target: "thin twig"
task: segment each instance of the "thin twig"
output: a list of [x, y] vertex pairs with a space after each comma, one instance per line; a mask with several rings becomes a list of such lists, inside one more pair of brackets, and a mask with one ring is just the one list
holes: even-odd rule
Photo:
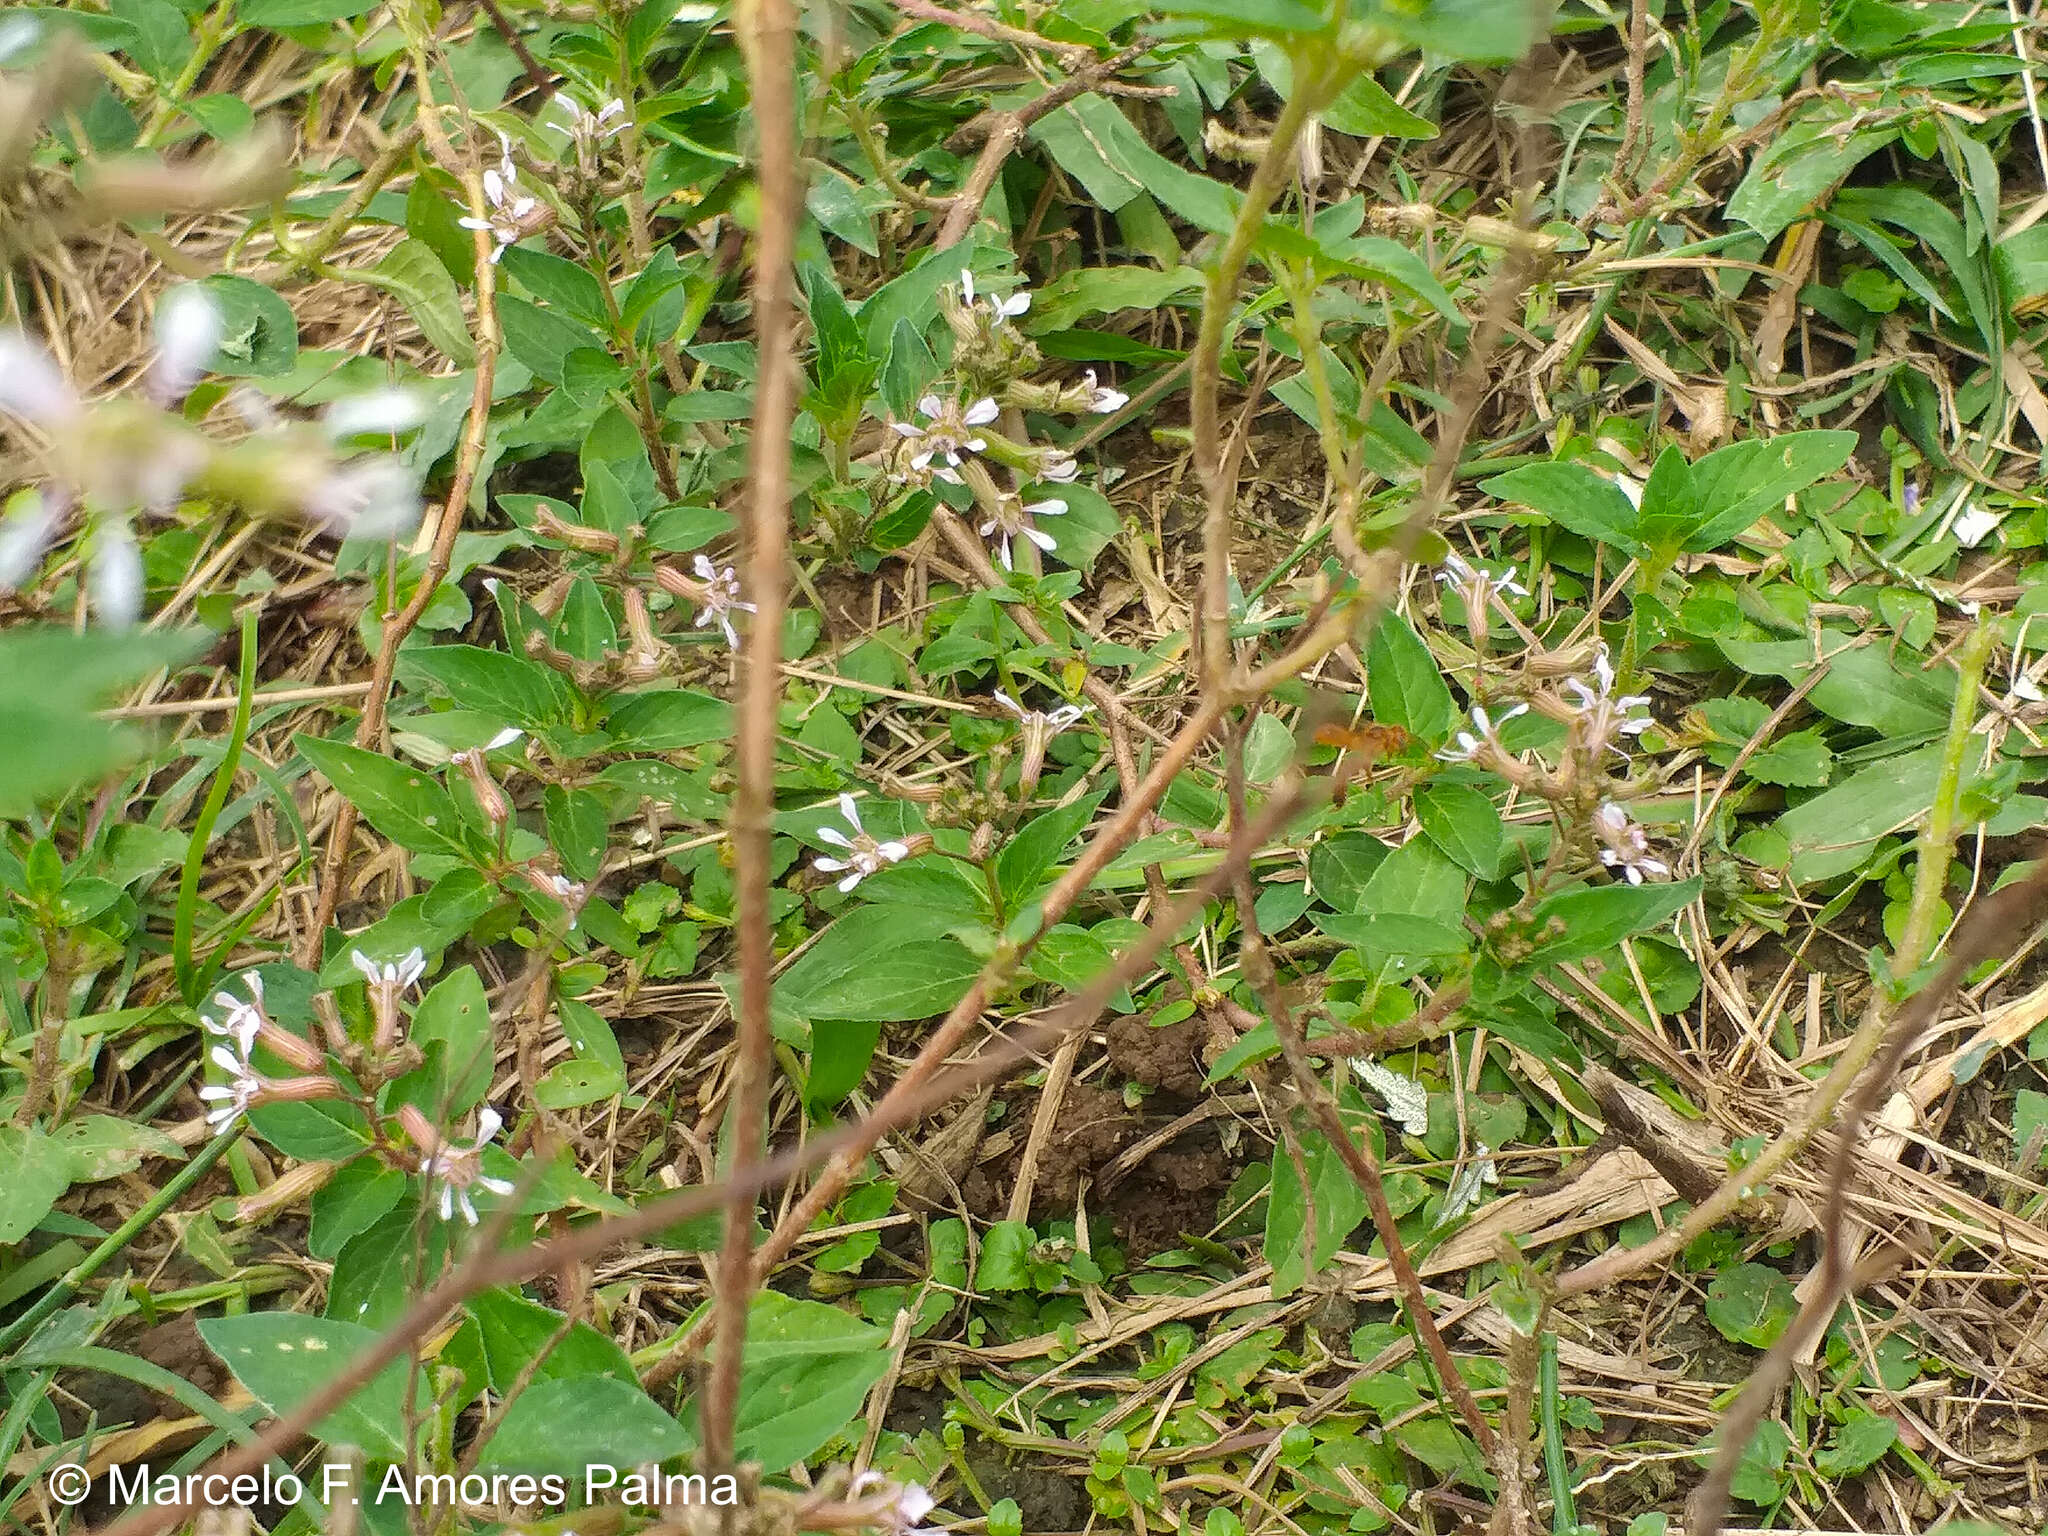
[[[753, 307], [760, 372], [749, 452], [748, 593], [756, 609], [742, 650], [743, 676], [736, 746], [736, 780], [729, 823], [734, 859], [740, 990], [736, 1079], [731, 1099], [733, 1168], [740, 1179], [758, 1162], [764, 1142], [772, 1067], [771, 1007], [773, 943], [771, 846], [787, 544], [791, 431], [796, 401], [793, 266], [801, 199], [795, 130], [795, 12], [790, 0], [754, 0], [736, 11], [751, 84], [759, 142], [759, 215], [752, 275]], [[728, 1206], [715, 1290], [715, 1347], [702, 1415], [704, 1460], [715, 1471], [730, 1467], [749, 1304], [755, 1284], [751, 1248], [755, 1201], [736, 1191]]]

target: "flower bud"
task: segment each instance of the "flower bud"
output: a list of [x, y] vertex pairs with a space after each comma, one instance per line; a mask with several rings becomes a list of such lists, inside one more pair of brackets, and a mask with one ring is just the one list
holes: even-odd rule
[[543, 504], [534, 511], [535, 530], [543, 536], [584, 552], [604, 556], [615, 556], [620, 552], [621, 542], [617, 536], [604, 529], [567, 523]]
[[259, 1028], [257, 1040], [275, 1055], [292, 1067], [303, 1073], [319, 1073], [326, 1065], [326, 1054], [321, 1048], [305, 1038], [285, 1029], [266, 1019]]
[[256, 1193], [238, 1200], [235, 1208], [236, 1220], [247, 1223], [288, 1211], [315, 1193], [327, 1183], [339, 1165], [331, 1162], [314, 1161], [299, 1164], [291, 1168]]

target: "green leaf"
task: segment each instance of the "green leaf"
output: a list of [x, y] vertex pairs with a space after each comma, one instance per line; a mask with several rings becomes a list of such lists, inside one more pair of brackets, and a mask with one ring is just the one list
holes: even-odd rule
[[1030, 896], [1091, 819], [1102, 796], [1094, 793], [1035, 817], [1017, 831], [996, 857], [997, 882], [1007, 902], [1017, 903]]
[[[1282, 1147], [1274, 1150], [1272, 1180], [1262, 1254], [1273, 1271], [1270, 1285], [1277, 1298], [1299, 1289], [1309, 1275], [1321, 1272], [1366, 1213], [1366, 1198], [1339, 1153], [1320, 1132], [1298, 1138], [1310, 1188], [1306, 1200], [1293, 1157]], [[1309, 1231], [1310, 1207], [1314, 1217], [1314, 1232]]]
[[1660, 927], [1700, 894], [1702, 881], [1698, 878], [1680, 882], [1591, 886], [1556, 894], [1539, 903], [1533, 916], [1539, 940], [1530, 958], [1533, 962], [1554, 964], [1611, 950], [1627, 938]]
[[813, 1018], [907, 1023], [945, 1012], [964, 996], [981, 963], [958, 943], [947, 938], [895, 944], [871, 953], [861, 967], [825, 981], [810, 992], [787, 999], [793, 1006]]
[[397, 673], [410, 686], [450, 699], [457, 708], [487, 715], [493, 720], [528, 730], [539, 730], [571, 719], [574, 696], [569, 684], [555, 671], [525, 657], [473, 645], [414, 645], [399, 653]]
[[[1788, 874], [1797, 882], [1824, 880], [1849, 872], [1863, 863], [1880, 837], [1909, 829], [1928, 812], [1940, 774], [1942, 747], [1938, 743], [1880, 761], [1780, 816], [1773, 827], [1789, 848]], [[1974, 772], [1982, 752], [1981, 739], [1973, 738], [1971, 753], [1965, 764], [1965, 778]]]
[[1261, 713], [1254, 719], [1245, 744], [1245, 773], [1253, 784], [1270, 784], [1285, 770], [1294, 757], [1295, 745], [1292, 733], [1277, 716]]
[[606, 718], [606, 730], [618, 750], [653, 752], [672, 751], [724, 739], [732, 733], [731, 708], [723, 699], [686, 689], [665, 689], [632, 695]]
[[71, 1182], [95, 1182], [117, 1177], [139, 1168], [148, 1156], [183, 1161], [186, 1153], [173, 1139], [151, 1126], [110, 1115], [94, 1114], [73, 1118], [47, 1134], [52, 1144], [71, 1159]]
[[1529, 507], [1564, 528], [1635, 558], [1650, 552], [1638, 534], [1640, 521], [1637, 510], [1618, 486], [1579, 463], [1554, 463], [1528, 465], [1482, 481], [1482, 488], [1500, 500]]
[[1317, 928], [1366, 953], [1375, 964], [1391, 959], [1425, 960], [1451, 958], [1465, 953], [1468, 942], [1464, 930], [1427, 917], [1403, 913], [1386, 913], [1370, 915], [1316, 912], [1310, 918]]
[[512, 1403], [482, 1451], [479, 1470], [562, 1476], [578, 1483], [586, 1466], [628, 1467], [664, 1461], [688, 1450], [689, 1440], [680, 1425], [635, 1383], [600, 1376], [547, 1379], [535, 1382]]
[[1842, 133], [1853, 107], [1826, 101], [1803, 119], [1766, 140], [1744, 179], [1729, 198], [1723, 215], [1728, 221], [1744, 223], [1768, 240], [1776, 237], [1791, 223], [1813, 210], [1862, 161], [1898, 136], [1895, 125]]
[[1309, 861], [1310, 883], [1320, 901], [1337, 912], [1355, 912], [1363, 909], [1364, 893], [1372, 876], [1387, 859], [1391, 850], [1380, 840], [1364, 833], [1346, 832], [1324, 837], [1311, 849]]
[[2030, 1173], [2048, 1162], [2048, 1094], [2023, 1088], [2016, 1091], [2014, 1104], [2012, 1137], [2015, 1157], [2024, 1157], [2032, 1146], [2033, 1153], [2028, 1166], [2020, 1171]]
[[1030, 1282], [1029, 1252], [1035, 1241], [1034, 1233], [1026, 1223], [1014, 1220], [1003, 1220], [992, 1224], [983, 1236], [974, 1281], [976, 1290], [992, 1292], [1010, 1292], [1026, 1289]]
[[498, 312], [507, 350], [545, 383], [561, 385], [569, 354], [585, 347], [607, 352], [602, 339], [594, 331], [555, 312], [506, 294], [497, 298]]
[[495, 1037], [484, 987], [474, 968], [466, 965], [441, 978], [420, 1003], [410, 1024], [409, 1039], [424, 1050], [439, 1045], [440, 1069], [430, 1095], [420, 1106], [437, 1118], [458, 1117], [482, 1102], [488, 1093], [494, 1064]]
[[468, 847], [461, 835], [462, 822], [451, 796], [438, 782], [389, 758], [349, 745], [301, 733], [293, 738], [298, 751], [349, 800], [376, 829], [412, 852], [468, 856]]
[[1704, 1310], [1710, 1323], [1728, 1340], [1767, 1350], [1796, 1316], [1799, 1304], [1790, 1281], [1778, 1271], [1757, 1263], [1740, 1263], [1721, 1270], [1709, 1286]]
[[1898, 1440], [1898, 1423], [1891, 1418], [1860, 1408], [1851, 1408], [1836, 1431], [1831, 1444], [1822, 1448], [1814, 1457], [1815, 1468], [1824, 1477], [1839, 1479], [1860, 1475], [1884, 1457]]
[[1438, 744], [1447, 738], [1460, 713], [1427, 645], [1401, 613], [1384, 613], [1375, 627], [1366, 653], [1368, 698], [1374, 718], [1383, 723], [1399, 726], [1420, 740]]
[[387, 1215], [405, 1195], [409, 1182], [405, 1174], [369, 1158], [357, 1158], [337, 1170], [312, 1198], [308, 1251], [317, 1258], [333, 1259], [349, 1241]]
[[0, 1180], [0, 1245], [18, 1244], [41, 1223], [72, 1182], [71, 1156], [36, 1128], [0, 1125], [0, 1165], [6, 1166], [6, 1177]]
[[1807, 431], [1741, 441], [1707, 454], [1691, 467], [1692, 488], [1703, 522], [1689, 535], [1684, 548], [1697, 553], [1712, 550], [1749, 529], [1764, 513], [1782, 508], [1784, 500], [1845, 466], [1859, 441], [1855, 432]]
[[853, 1420], [870, 1387], [889, 1369], [888, 1335], [831, 1306], [766, 1292], [755, 1297], [749, 1311], [743, 1371], [734, 1429], [736, 1457], [759, 1462], [776, 1474], [806, 1459]]
[[149, 739], [137, 731], [96, 718], [91, 711], [116, 692], [193, 653], [196, 635], [93, 629], [76, 635], [58, 626], [33, 626], [0, 636], [0, 818], [23, 817], [43, 801], [98, 778], [143, 754]]
[[[351, 1323], [284, 1312], [266, 1312], [199, 1320], [198, 1327], [203, 1340], [272, 1416], [283, 1416], [326, 1386], [375, 1346], [379, 1336], [369, 1328]], [[398, 1460], [404, 1455], [404, 1359], [394, 1360], [313, 1429], [319, 1439], [332, 1446], [356, 1446], [379, 1460]]]
[[1382, 136], [1415, 139], [1437, 138], [1438, 130], [1435, 124], [1403, 107], [1369, 74], [1361, 74], [1322, 111], [1321, 116], [1326, 125], [1337, 132], [1358, 137]]
[[374, 9], [379, 0], [241, 0], [234, 19], [244, 26], [282, 29], [302, 27], [359, 17]]
[[1322, 32], [1328, 24], [1324, 11], [1301, 0], [1166, 0], [1155, 7], [1163, 16], [1214, 22], [1221, 33], [1235, 36], [1260, 35], [1286, 39], [1297, 34]]
[[350, 275], [396, 296], [407, 309], [428, 341], [460, 369], [474, 366], [475, 351], [461, 304], [460, 291], [453, 277], [425, 241], [409, 236], [391, 249], [371, 270], [354, 272]]
[[1451, 860], [1482, 879], [1491, 880], [1498, 877], [1504, 846], [1504, 831], [1499, 812], [1490, 798], [1473, 786], [1451, 783], [1433, 783], [1414, 795], [1414, 809], [1423, 832]]
[[506, 1393], [530, 1370], [535, 1380], [604, 1378], [635, 1386], [639, 1380], [626, 1354], [612, 1339], [580, 1320], [563, 1331], [566, 1316], [505, 1287], [482, 1291], [464, 1305], [477, 1324], [489, 1386], [498, 1393]]
[[200, 280], [200, 285], [214, 302], [220, 318], [220, 333], [210, 371], [228, 377], [273, 377], [290, 372], [298, 359], [297, 323], [288, 302], [264, 285], [236, 275], [216, 274]]

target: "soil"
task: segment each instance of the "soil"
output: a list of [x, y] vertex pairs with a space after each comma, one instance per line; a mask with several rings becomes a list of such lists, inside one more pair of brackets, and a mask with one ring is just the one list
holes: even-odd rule
[[1159, 1091], [1184, 1098], [1194, 1098], [1203, 1091], [1208, 1071], [1201, 1057], [1208, 1030], [1197, 1015], [1157, 1028], [1140, 1015], [1123, 1015], [1114, 1020], [1107, 1030], [1108, 1052], [1112, 1067], [1130, 1080]]
[[[1029, 1210], [1033, 1222], [1072, 1216], [1084, 1177], [1089, 1183], [1089, 1207], [1106, 1219], [1131, 1260], [1141, 1259], [1179, 1244], [1183, 1233], [1205, 1234], [1216, 1223], [1218, 1204], [1239, 1166], [1223, 1149], [1215, 1126], [1199, 1125], [1154, 1152], [1110, 1189], [1103, 1187], [1104, 1172], [1122, 1151], [1160, 1124], [1164, 1117], [1127, 1107], [1119, 1094], [1084, 1083], [1072, 1083], [1063, 1095], [1060, 1112], [1042, 1152]], [[1022, 1162], [1023, 1146], [1037, 1103], [1034, 1095], [1012, 1101], [1011, 1122], [1016, 1128], [1017, 1144], [1008, 1154], [971, 1172], [961, 1189], [971, 1211], [991, 1221], [1003, 1217]]]

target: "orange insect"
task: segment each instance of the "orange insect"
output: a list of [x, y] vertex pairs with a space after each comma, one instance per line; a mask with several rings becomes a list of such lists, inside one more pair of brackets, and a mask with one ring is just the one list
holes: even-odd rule
[[1336, 748], [1372, 759], [1388, 756], [1405, 750], [1411, 740], [1409, 734], [1403, 727], [1368, 720], [1356, 728], [1333, 720], [1316, 725], [1311, 737], [1317, 744]]
[[1335, 720], [1326, 720], [1314, 726], [1310, 740], [1319, 745], [1337, 748], [1343, 754], [1332, 767], [1332, 774], [1338, 781], [1333, 794], [1333, 804], [1343, 806], [1351, 782], [1370, 778], [1378, 760], [1405, 750], [1410, 741], [1409, 733], [1402, 727], [1369, 720], [1354, 726]]

